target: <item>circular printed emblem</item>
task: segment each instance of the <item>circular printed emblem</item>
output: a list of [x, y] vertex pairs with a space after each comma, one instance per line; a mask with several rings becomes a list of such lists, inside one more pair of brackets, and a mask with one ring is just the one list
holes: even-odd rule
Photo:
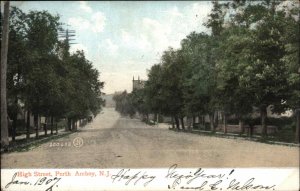
[[76, 137], [73, 141], [73, 145], [76, 147], [81, 147], [83, 144], [83, 139], [80, 137]]

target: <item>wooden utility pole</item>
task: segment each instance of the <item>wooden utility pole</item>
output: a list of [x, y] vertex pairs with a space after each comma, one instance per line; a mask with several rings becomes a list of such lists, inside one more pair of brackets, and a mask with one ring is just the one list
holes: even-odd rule
[[[78, 44], [76, 43], [70, 42], [76, 39], [72, 38], [76, 36], [75, 34], [75, 30], [69, 30], [68, 28], [66, 29], [60, 28], [60, 30], [58, 34], [59, 36], [59, 38], [63, 38], [66, 42], [69, 49], [69, 46], [72, 44]], [[71, 25], [66, 25], [69, 26]]]
[[1, 52], [1, 101], [1, 147], [4, 148], [8, 146], [9, 145], [8, 130], [8, 124], [7, 107], [6, 88], [7, 68], [7, 60], [8, 46], [9, 26], [9, 1], [5, 1], [4, 3], [4, 7], [3, 26], [2, 31]]

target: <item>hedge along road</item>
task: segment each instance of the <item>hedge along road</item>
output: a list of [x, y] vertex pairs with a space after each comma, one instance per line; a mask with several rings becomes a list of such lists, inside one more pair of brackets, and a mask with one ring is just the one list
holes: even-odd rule
[[161, 127], [153, 126], [149, 126], [136, 119], [132, 119], [120, 116], [113, 108], [104, 108], [103, 112], [96, 117], [93, 122], [82, 128], [77, 132], [65, 137], [43, 144], [32, 150], [24, 152], [20, 152], [6, 153], [2, 155], [1, 160], [2, 168], [106, 168], [129, 167], [168, 167], [175, 163], [182, 167], [299, 167], [299, 154], [298, 147], [292, 147], [277, 145], [273, 145], [243, 140], [230, 139], [176, 132]]

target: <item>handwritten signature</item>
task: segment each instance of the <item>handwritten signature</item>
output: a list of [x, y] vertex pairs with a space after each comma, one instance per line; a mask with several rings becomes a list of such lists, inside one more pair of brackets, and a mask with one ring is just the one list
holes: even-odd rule
[[[244, 182], [239, 182], [237, 179], [229, 179], [231, 175], [236, 171], [233, 169], [227, 173], [212, 174], [206, 173], [205, 169], [199, 168], [194, 172], [190, 172], [186, 174], [180, 174], [177, 170], [177, 164], [173, 164], [169, 169], [165, 178], [169, 179], [173, 181], [170, 186], [169, 184], [167, 189], [173, 189], [180, 185], [180, 189], [208, 190], [222, 190], [222, 188], [226, 188], [226, 190], [268, 190], [272, 189], [274, 190], [276, 185], [268, 185], [254, 184], [255, 178], [253, 177], [248, 179]], [[197, 186], [189, 186], [196, 180], [197, 180], [196, 184], [200, 184]], [[225, 180], [231, 180], [228, 185]]]
[[[201, 168], [197, 169], [194, 173], [190, 172], [190, 173], [185, 175], [181, 174], [180, 174], [176, 171], [177, 167], [177, 164], [175, 164], [170, 167], [166, 176], [165, 177], [165, 178], [174, 179], [174, 183], [173, 181], [172, 187], [175, 187], [181, 183], [182, 179], [184, 179], [188, 181], [185, 183], [189, 184], [193, 182], [195, 180], [199, 178], [205, 178], [210, 179], [214, 178], [221, 179], [225, 177], [227, 175], [223, 174], [205, 174], [205, 171]], [[233, 172], [234, 171], [231, 171], [231, 175]]]
[[133, 170], [129, 169], [121, 169], [116, 175], [112, 175], [111, 178], [113, 183], [116, 181], [125, 181], [125, 185], [129, 185], [132, 181], [134, 185], [137, 185], [140, 181], [144, 183], [144, 187], [145, 187], [157, 177], [155, 176], [148, 175], [146, 171], [145, 170], [142, 174], [142, 171], [134, 172], [130, 172]]

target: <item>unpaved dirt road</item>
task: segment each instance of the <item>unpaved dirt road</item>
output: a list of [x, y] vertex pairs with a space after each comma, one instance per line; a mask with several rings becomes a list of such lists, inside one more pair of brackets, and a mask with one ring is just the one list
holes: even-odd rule
[[[168, 167], [173, 164], [177, 164], [181, 167], [295, 167], [299, 166], [299, 152], [297, 147], [292, 147], [266, 144], [247, 141], [212, 137], [185, 133], [174, 132], [167, 129], [153, 126], [148, 126], [136, 119], [131, 119], [122, 117], [112, 108], [104, 108], [103, 113], [97, 116], [94, 121], [79, 131], [68, 136], [43, 144], [39, 147], [27, 152], [17, 152], [1, 155], [1, 164], [2, 168], [103, 168], [126, 167]], [[82, 146], [80, 140], [84, 140]]]

